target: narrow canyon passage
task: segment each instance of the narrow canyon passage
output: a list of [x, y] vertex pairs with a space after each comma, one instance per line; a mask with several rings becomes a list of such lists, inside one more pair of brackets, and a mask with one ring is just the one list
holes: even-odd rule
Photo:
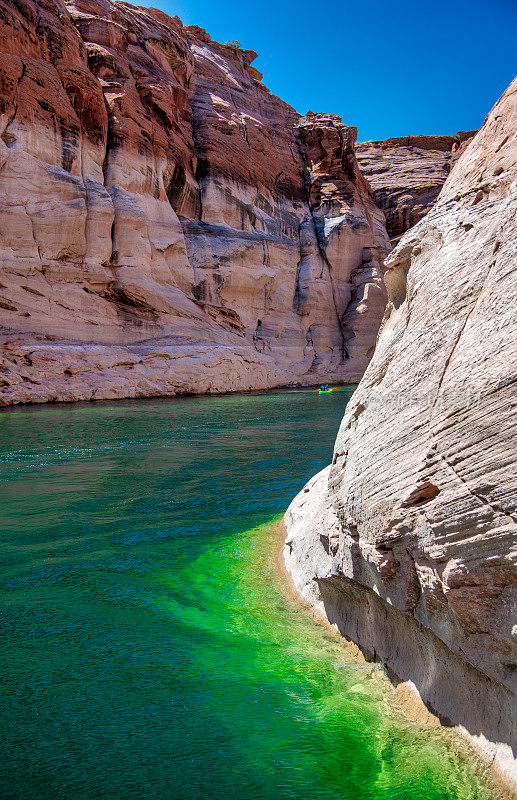
[[0, 774], [4, 797], [17, 800], [114, 798], [166, 800], [310, 798], [314, 800], [488, 800], [492, 797], [470, 757], [454, 748], [447, 730], [425, 730], [405, 721], [390, 699], [391, 689], [378, 665], [356, 663], [346, 648], [290, 599], [276, 566], [277, 519], [308, 478], [329, 462], [337, 429], [352, 389], [343, 389], [326, 397], [306, 391], [39, 408], [5, 413], [1, 419], [0, 477], [3, 517], [0, 546], [3, 565], [0, 600], [3, 621], [0, 654], [0, 694], [7, 721]]

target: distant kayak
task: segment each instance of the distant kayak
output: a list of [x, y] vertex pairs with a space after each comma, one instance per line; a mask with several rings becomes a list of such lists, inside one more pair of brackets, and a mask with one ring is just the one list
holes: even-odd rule
[[334, 390], [334, 388], [330, 388], [326, 389], [322, 389], [318, 390], [318, 392], [320, 395], [332, 393]]

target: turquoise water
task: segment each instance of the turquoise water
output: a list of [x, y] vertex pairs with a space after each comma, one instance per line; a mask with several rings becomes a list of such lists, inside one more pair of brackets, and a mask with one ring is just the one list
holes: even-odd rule
[[409, 724], [394, 709], [378, 667], [354, 663], [344, 647], [287, 597], [275, 563], [279, 526], [272, 524], [306, 480], [330, 460], [333, 442], [350, 390], [326, 396], [301, 392], [38, 408], [0, 414], [1, 578], [0, 697], [3, 709], [0, 796], [6, 800], [109, 800], [224, 800], [295, 798], [365, 800], [487, 800], [491, 797], [469, 759], [452, 748], [447, 733], [425, 731]]

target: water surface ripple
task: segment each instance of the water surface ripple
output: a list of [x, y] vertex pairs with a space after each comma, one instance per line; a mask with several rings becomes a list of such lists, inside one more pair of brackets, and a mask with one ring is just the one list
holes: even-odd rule
[[275, 526], [265, 524], [278, 517], [304, 482], [330, 460], [333, 442], [350, 390], [322, 397], [309, 391], [16, 410], [0, 415], [1, 579], [0, 691], [3, 711], [0, 793], [4, 800], [254, 800], [302, 799], [329, 800], [489, 800], [490, 796], [469, 759], [452, 749], [445, 733], [418, 730], [393, 710], [377, 666], [355, 664], [342, 646], [286, 596], [274, 564]]

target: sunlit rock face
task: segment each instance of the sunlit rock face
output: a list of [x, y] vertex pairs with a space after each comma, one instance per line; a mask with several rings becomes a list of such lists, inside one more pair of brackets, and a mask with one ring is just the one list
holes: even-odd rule
[[401, 235], [425, 216], [435, 203], [447, 176], [477, 131], [461, 132], [451, 136], [417, 136], [397, 137], [379, 141], [364, 142], [356, 145], [357, 158], [361, 170], [371, 185], [375, 202], [385, 212], [387, 231], [393, 242], [397, 242]]
[[337, 439], [332, 465], [314, 478], [293, 502], [286, 516], [288, 532], [284, 558], [299, 591], [372, 655], [386, 662], [398, 676], [414, 682], [425, 701], [444, 717], [463, 725], [511, 782], [516, 782], [517, 602], [517, 525], [515, 461], [517, 426], [515, 397], [517, 266], [517, 79], [502, 97], [455, 166], [431, 212], [402, 238], [385, 263], [389, 301], [373, 359], [347, 408]]
[[[138, 396], [258, 388], [284, 384], [359, 379], [369, 360], [386, 301], [381, 264], [389, 246], [383, 219], [357, 169], [353, 144], [355, 133], [336, 118], [317, 116], [301, 121], [293, 109], [269, 92], [251, 63], [256, 54], [212, 42], [206, 32], [157, 11], [106, 0], [0, 2], [0, 205], [0, 322], [1, 328], [0, 403]], [[315, 167], [325, 195], [318, 199], [306, 174]]]

